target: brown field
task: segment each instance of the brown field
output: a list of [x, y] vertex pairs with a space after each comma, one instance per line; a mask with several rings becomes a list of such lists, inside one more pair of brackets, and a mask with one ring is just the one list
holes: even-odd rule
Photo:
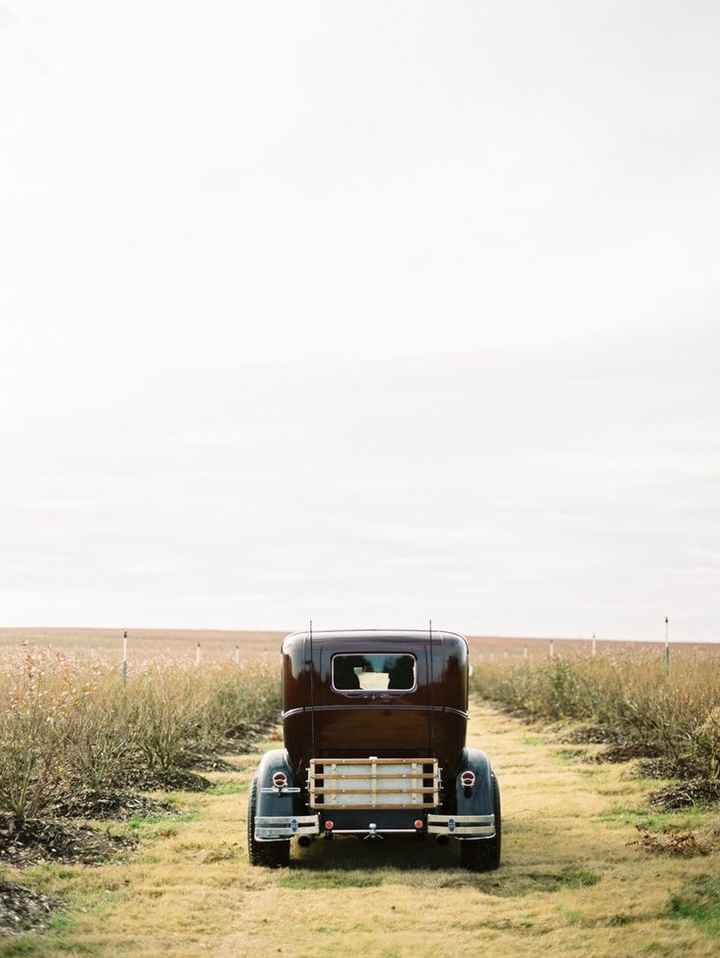
[[[278, 955], [312, 958], [342, 954], [384, 958], [448, 958], [487, 949], [500, 958], [533, 958], [553, 954], [590, 958], [642, 955], [711, 957], [719, 952], [713, 924], [679, 914], [673, 896], [692, 895], [697, 882], [711, 881], [718, 868], [716, 814], [706, 809], [663, 815], [647, 806], [648, 782], [628, 776], [625, 766], [584, 764], [550, 730], [534, 728], [481, 703], [474, 704], [469, 741], [489, 750], [504, 790], [504, 864], [497, 873], [477, 874], [459, 869], [453, 848], [438, 848], [430, 842], [340, 840], [294, 851], [290, 868], [275, 871], [249, 867], [246, 856], [245, 819], [248, 781], [260, 755], [230, 756], [236, 771], [211, 774], [221, 788], [202, 795], [175, 793], [186, 817], [148, 823], [140, 829], [141, 845], [127, 860], [90, 869], [79, 866], [39, 866], [25, 871], [24, 881], [66, 901], [69, 914], [47, 930], [0, 942], [0, 956], [34, 955], [38, 958], [90, 955], [100, 958]], [[664, 842], [673, 829], [694, 834], [701, 846], [686, 855], [658, 854], [648, 837]], [[260, 745], [277, 748], [278, 739]]]
[[[237, 646], [241, 662], [257, 658], [269, 659], [278, 656], [281, 640], [290, 631], [234, 630], [128, 629], [128, 655], [130, 662], [144, 662], [152, 659], [168, 657], [193, 660], [199, 643], [202, 661], [227, 661], [233, 659]], [[122, 660], [122, 630], [106, 628], [0, 628], [0, 648], [19, 648], [25, 644], [37, 647], [54, 647], [74, 655], [89, 653]], [[526, 647], [530, 658], [545, 657], [549, 652], [550, 637], [469, 636], [471, 655], [476, 662], [490, 656], [495, 658], [523, 656]], [[662, 643], [636, 642], [597, 639], [598, 652], [659, 647]], [[589, 651], [591, 642], [588, 638], [559, 638], [553, 638], [556, 654]], [[681, 645], [683, 649], [720, 649], [720, 645], [691, 643]]]
[[[718, 658], [677, 651], [670, 674], [663, 670], [660, 642], [650, 655], [626, 655], [650, 643], [599, 643], [599, 659], [589, 658], [589, 641], [555, 639], [556, 660], [548, 660], [549, 639], [472, 636], [475, 692], [534, 711], [539, 719], [531, 724], [478, 697], [472, 703], [468, 743], [488, 750], [503, 790], [503, 865], [499, 871], [481, 875], [458, 868], [457, 849], [400, 840], [318, 842], [309, 849], [295, 848], [290, 867], [274, 871], [248, 865], [245, 833], [248, 783], [263, 750], [280, 745], [279, 730], [265, 743], [248, 736], [245, 754], [228, 754], [224, 771], [205, 771], [217, 787], [202, 793], [179, 791], [150, 793], [175, 804], [176, 811], [122, 821], [91, 821], [98, 833], [139, 840], [138, 845], [93, 866], [47, 859], [0, 863], [0, 918], [4, 881], [50, 896], [59, 906], [44, 929], [0, 936], [0, 958], [81, 956], [141, 958], [283, 954], [297, 958], [363, 954], [369, 958], [439, 958], [485, 949], [508, 958], [561, 954], [581, 958], [614, 958], [619, 955], [708, 956], [720, 954], [720, 828], [717, 805], [696, 804], [667, 812], [649, 801], [649, 792], [671, 782], [640, 777], [646, 771], [632, 758], [594, 762], [603, 744], [568, 745], [567, 736], [577, 720], [592, 718], [584, 698], [603, 705], [603, 715], [625, 717], [627, 701], [633, 705], [638, 735], [659, 732], [667, 752], [666, 712], [683, 745], [690, 740], [705, 748], [715, 742]], [[282, 632], [129, 630], [130, 678], [122, 694], [114, 661], [121, 659], [122, 631], [106, 629], [1, 629], [0, 680], [25, 692], [28, 708], [17, 708], [18, 697], [5, 696], [4, 783], [12, 786], [28, 755], [54, 769], [56, 735], [64, 749], [58, 775], [84, 769], [85, 745], [124, 743], [126, 714], [131, 740], [178, 750], [208, 722], [202, 742], [240, 721], [264, 735], [277, 711], [276, 670]], [[38, 648], [36, 656], [20, 656], [34, 667], [15, 669], [17, 650]], [[55, 674], [58, 658], [40, 650], [49, 646], [70, 654]], [[187, 668], [200, 642], [203, 669]], [[231, 667], [237, 645], [245, 666]], [[158, 659], [159, 667], [131, 668]]]
[[[280, 643], [286, 632], [280, 631], [181, 630], [161, 629], [128, 629], [128, 657], [131, 662], [145, 662], [149, 660], [169, 657], [187, 660], [193, 660], [199, 643], [202, 660], [216, 662], [233, 660], [237, 646], [242, 661], [279, 656]], [[122, 629], [73, 628], [0, 628], [0, 649], [18, 649], [24, 646], [57, 648], [72, 655], [92, 654], [122, 660]]]
[[[472, 656], [477, 661], [479, 657], [493, 656], [494, 658], [523, 656], [526, 647], [529, 659], [549, 656], [551, 640], [556, 654], [560, 656], [564, 654], [589, 653], [592, 645], [591, 637], [576, 638], [556, 637], [468, 636]], [[664, 645], [664, 640], [653, 642], [598, 638], [596, 643], [598, 655], [604, 652], [635, 651], [646, 649], [661, 649]], [[674, 647], [689, 651], [707, 650], [720, 652], [720, 643], [671, 643]]]

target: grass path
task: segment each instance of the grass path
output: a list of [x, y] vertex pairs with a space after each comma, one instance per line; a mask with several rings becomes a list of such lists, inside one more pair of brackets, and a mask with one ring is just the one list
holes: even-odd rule
[[214, 775], [221, 787], [208, 794], [179, 796], [187, 816], [140, 826], [146, 841], [129, 862], [96, 868], [45, 866], [28, 871], [28, 882], [69, 899], [73, 905], [47, 933], [2, 941], [0, 956], [34, 955], [46, 958], [90, 955], [102, 958], [277, 955], [317, 957], [342, 955], [430, 958], [491, 949], [494, 956], [548, 956], [720, 955], [720, 938], [711, 936], [712, 918], [701, 911], [698, 922], [670, 914], [669, 897], [698, 878], [720, 872], [718, 855], [687, 858], [653, 857], [634, 844], [637, 823], [660, 830], [670, 822], [709, 826], [710, 815], [676, 817], [651, 814], [642, 799], [649, 785], [629, 778], [625, 767], [586, 765], [570, 760], [566, 747], [547, 743], [542, 734], [483, 704], [473, 709], [469, 742], [484, 747], [492, 758], [502, 786], [505, 824], [503, 868], [495, 873], [474, 875], [457, 867], [453, 848], [404, 841], [319, 843], [297, 852], [291, 869], [276, 872], [250, 868], [246, 860], [244, 831], [247, 783], [258, 757], [237, 758], [238, 772]]

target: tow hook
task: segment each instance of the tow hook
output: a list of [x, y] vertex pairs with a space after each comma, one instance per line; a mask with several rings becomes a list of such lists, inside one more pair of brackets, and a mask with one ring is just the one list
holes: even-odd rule
[[377, 828], [376, 823], [369, 823], [369, 831], [365, 838], [366, 839], [381, 839], [384, 837], [377, 832]]

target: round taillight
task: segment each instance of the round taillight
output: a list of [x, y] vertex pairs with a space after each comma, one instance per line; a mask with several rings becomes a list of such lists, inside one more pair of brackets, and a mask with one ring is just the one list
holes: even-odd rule
[[334, 827], [334, 822], [331, 820], [326, 820], [324, 823], [324, 828], [329, 831], [333, 829]]
[[461, 775], [461, 783], [464, 788], [471, 788], [474, 786], [476, 779], [475, 773], [470, 770], [465, 770]]
[[272, 781], [275, 788], [281, 789], [286, 787], [288, 782], [287, 776], [283, 771], [278, 771], [272, 774]]
[[414, 826], [416, 830], [422, 829], [424, 824], [422, 820], [418, 819], [417, 818], [414, 822]]

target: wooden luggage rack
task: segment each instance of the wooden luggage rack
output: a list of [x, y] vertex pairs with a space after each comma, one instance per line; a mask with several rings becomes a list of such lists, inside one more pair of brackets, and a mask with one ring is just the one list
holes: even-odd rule
[[355, 809], [359, 810], [416, 808], [427, 809], [437, 807], [440, 801], [441, 771], [435, 758], [378, 758], [372, 756], [366, 759], [323, 758], [310, 760], [307, 783], [310, 807], [314, 809]]

